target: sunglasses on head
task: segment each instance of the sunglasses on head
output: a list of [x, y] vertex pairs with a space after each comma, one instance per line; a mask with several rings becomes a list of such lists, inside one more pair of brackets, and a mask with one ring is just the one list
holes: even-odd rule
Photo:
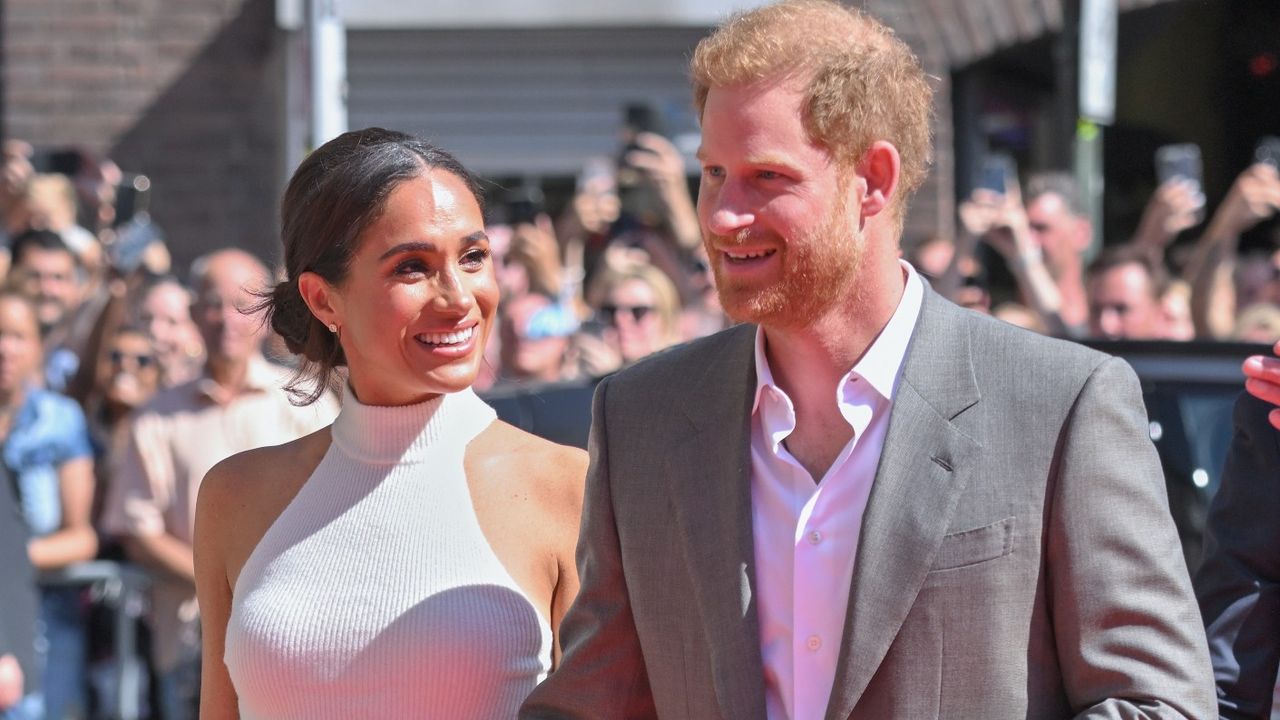
[[611, 324], [615, 324], [617, 319], [617, 314], [621, 311], [629, 312], [634, 322], [640, 322], [652, 312], [654, 311], [655, 307], [642, 305], [636, 306], [622, 306], [610, 304], [606, 304], [601, 306], [599, 311], [603, 319]]
[[109, 355], [109, 359], [113, 365], [123, 365], [125, 359], [129, 358], [140, 368], [148, 368], [154, 361], [153, 355], [147, 354], [140, 354], [128, 353], [118, 350], [112, 350]]

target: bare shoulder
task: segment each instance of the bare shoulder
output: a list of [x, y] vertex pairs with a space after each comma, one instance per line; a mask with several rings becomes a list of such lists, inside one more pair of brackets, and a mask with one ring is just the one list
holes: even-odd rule
[[288, 443], [241, 452], [218, 463], [207, 473], [200, 486], [197, 510], [197, 542], [206, 544], [222, 559], [230, 585], [234, 585], [240, 569], [252, 550], [294, 497], [319, 464], [330, 444], [330, 429], [326, 427]]
[[468, 453], [471, 457], [469, 461], [487, 477], [503, 479], [509, 491], [546, 508], [569, 514], [576, 525], [581, 506], [583, 489], [588, 462], [587, 453], [581, 449], [557, 444], [531, 434], [502, 421], [496, 421], [473, 441]]
[[[217, 463], [206, 475], [200, 486], [201, 501], [221, 504], [233, 500], [237, 505], [250, 506], [256, 505], [276, 494], [286, 492], [291, 496], [307, 478], [322, 459], [330, 444], [329, 428], [325, 427], [295, 440], [279, 445], [259, 448], [237, 453]], [[264, 482], [268, 477], [273, 482]]]

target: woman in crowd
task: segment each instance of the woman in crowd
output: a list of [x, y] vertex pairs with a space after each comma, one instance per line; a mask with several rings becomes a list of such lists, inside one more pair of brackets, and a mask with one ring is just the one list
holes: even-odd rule
[[499, 299], [476, 180], [452, 156], [414, 137], [377, 128], [343, 134], [315, 151], [297, 169], [283, 200], [283, 236], [287, 277], [265, 302], [273, 327], [303, 359], [302, 376], [315, 382], [313, 394], [344, 378], [343, 410], [332, 426], [286, 445], [239, 454], [212, 469], [202, 484], [197, 510], [195, 556], [204, 645], [201, 718], [309, 718], [406, 717], [481, 718], [513, 717], [525, 695], [552, 668], [559, 622], [577, 589], [574, 555], [585, 463], [583, 453], [550, 444], [505, 424], [471, 391]]
[[[93, 388], [85, 403], [89, 432], [95, 454], [96, 498], [105, 498], [107, 485], [115, 466], [114, 460], [122, 450], [127, 440], [127, 420], [132, 412], [146, 403], [159, 390], [160, 372], [153, 343], [145, 331], [135, 326], [125, 325], [114, 332], [97, 364]], [[98, 521], [97, 503], [95, 503], [94, 522]]]
[[204, 347], [198, 330], [191, 316], [192, 294], [179, 280], [171, 276], [159, 276], [147, 282], [138, 292], [138, 302], [133, 311], [137, 324], [147, 332], [153, 344], [160, 373], [160, 388], [174, 387], [199, 377], [204, 361]]
[[603, 336], [616, 350], [622, 365], [628, 365], [680, 341], [680, 301], [674, 284], [664, 272], [653, 265], [637, 261], [628, 261], [612, 266], [606, 266], [594, 279], [588, 293], [589, 302], [604, 327]]
[[[41, 389], [36, 385], [42, 365], [40, 336], [35, 307], [27, 297], [9, 289], [0, 291], [0, 458], [4, 477], [16, 490], [23, 517], [32, 535], [27, 547], [31, 563], [37, 571], [51, 571], [94, 558], [98, 540], [90, 522], [94, 483], [92, 453], [83, 412], [75, 402], [64, 396]], [[62, 718], [69, 712], [83, 712], [85, 651], [84, 618], [79, 588], [51, 586], [41, 591], [38, 647], [44, 648], [43, 696], [47, 717]]]

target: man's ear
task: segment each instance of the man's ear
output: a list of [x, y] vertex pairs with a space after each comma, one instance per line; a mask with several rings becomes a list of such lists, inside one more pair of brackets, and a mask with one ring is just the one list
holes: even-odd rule
[[314, 316], [327, 326], [336, 326], [341, 328], [343, 324], [341, 297], [327, 281], [316, 273], [308, 271], [300, 274], [297, 281], [299, 292], [303, 300]]
[[875, 141], [866, 151], [856, 167], [857, 174], [866, 186], [861, 205], [861, 215], [863, 220], [880, 213], [892, 204], [900, 178], [901, 168], [900, 156], [895, 146], [887, 141]]
[[1092, 242], [1093, 236], [1092, 222], [1088, 218], [1080, 217], [1076, 219], [1076, 245], [1075, 249], [1077, 253], [1083, 253], [1087, 252]]

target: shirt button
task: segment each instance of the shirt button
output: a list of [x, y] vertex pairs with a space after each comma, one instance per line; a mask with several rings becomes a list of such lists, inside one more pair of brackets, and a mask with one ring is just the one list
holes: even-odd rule
[[821, 648], [822, 644], [821, 638], [817, 635], [812, 635], [807, 638], [806, 645], [810, 651], [817, 651]]
[[822, 542], [823, 536], [821, 532], [817, 530], [814, 530], [809, 533], [807, 537], [809, 544], [816, 546]]

